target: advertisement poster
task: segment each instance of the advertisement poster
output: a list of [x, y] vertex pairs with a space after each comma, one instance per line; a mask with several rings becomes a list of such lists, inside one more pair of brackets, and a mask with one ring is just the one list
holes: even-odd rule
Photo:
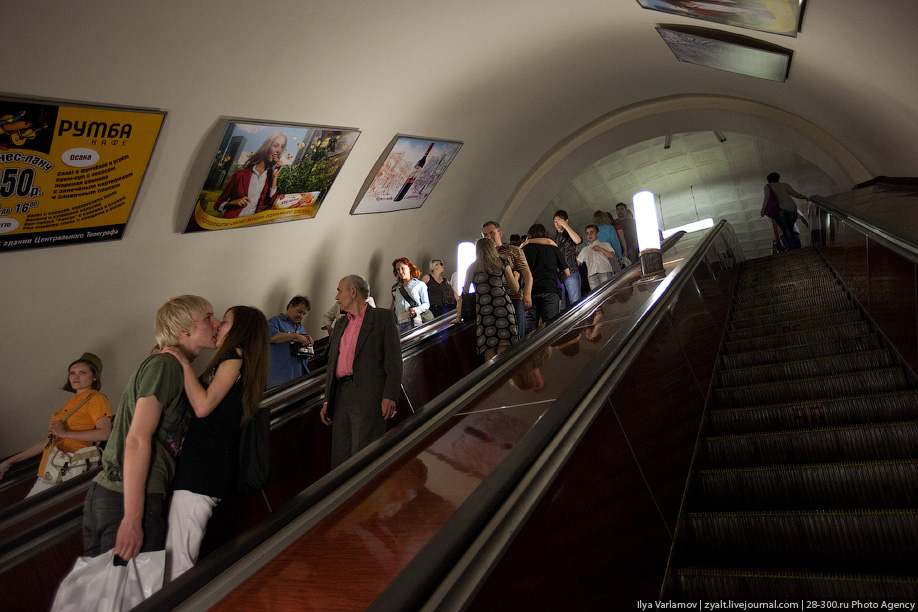
[[803, 0], [714, 0], [696, 1], [674, 0], [636, 0], [643, 8], [670, 14], [699, 19], [720, 24], [793, 37], [797, 35], [802, 12]]
[[5, 251], [118, 239], [122, 236], [166, 113], [70, 106], [0, 99], [0, 251]]
[[396, 136], [389, 148], [367, 180], [368, 186], [352, 207], [351, 214], [368, 214], [420, 208], [457, 154], [463, 143], [458, 142], [403, 136]]
[[359, 130], [303, 125], [286, 125], [229, 121], [218, 149], [210, 161], [206, 179], [184, 233], [235, 228], [314, 218], [359, 135]]

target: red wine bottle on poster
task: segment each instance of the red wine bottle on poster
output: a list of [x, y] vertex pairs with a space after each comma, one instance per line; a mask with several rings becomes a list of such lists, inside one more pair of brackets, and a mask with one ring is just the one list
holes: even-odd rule
[[401, 201], [405, 196], [415, 181], [420, 171], [424, 167], [427, 158], [435, 143], [431, 143], [423, 156], [416, 164], [414, 168], [393, 200], [396, 202]]

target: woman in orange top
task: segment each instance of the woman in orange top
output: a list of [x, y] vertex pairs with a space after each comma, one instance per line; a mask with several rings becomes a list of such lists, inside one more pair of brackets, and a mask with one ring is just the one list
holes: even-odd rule
[[[68, 379], [63, 389], [76, 395], [60, 410], [52, 416], [49, 431], [53, 437], [56, 448], [67, 453], [73, 453], [101, 441], [107, 440], [111, 431], [111, 410], [108, 398], [100, 392], [102, 363], [98, 357], [91, 353], [84, 353], [79, 359], [70, 364], [68, 371]], [[37, 494], [58, 484], [45, 477], [48, 458], [48, 439], [43, 440], [0, 463], [0, 480], [13, 464], [45, 452], [38, 469], [38, 480], [27, 497]], [[76, 465], [79, 474], [86, 470], [81, 466]], [[66, 415], [77, 408], [68, 418]], [[66, 417], [66, 422], [60, 422]]]

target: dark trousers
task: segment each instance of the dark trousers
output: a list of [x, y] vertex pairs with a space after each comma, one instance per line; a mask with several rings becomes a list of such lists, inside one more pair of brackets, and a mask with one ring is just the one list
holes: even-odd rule
[[557, 316], [560, 310], [560, 297], [558, 293], [554, 292], [538, 294], [532, 294], [532, 307], [526, 312], [525, 321], [526, 333], [530, 333], [538, 329], [539, 320], [546, 321], [550, 321], [553, 317]]
[[[84, 503], [83, 526], [84, 552], [85, 556], [97, 556], [114, 548], [119, 527], [124, 517], [124, 493], [113, 491], [93, 482], [88, 490]], [[145, 500], [142, 526], [144, 537], [141, 553], [164, 549], [166, 529], [164, 511], [164, 494], [147, 494]]]
[[780, 209], [778, 216], [774, 219], [782, 233], [782, 241], [786, 249], [790, 250], [793, 249], [801, 248], [799, 237], [794, 228], [798, 215], [796, 211], [792, 211]]
[[338, 383], [333, 414], [331, 461], [331, 467], [335, 468], [385, 433], [386, 429], [386, 422], [382, 415], [382, 397], [375, 404], [375, 410], [366, 410], [369, 406], [365, 395], [352, 380]]

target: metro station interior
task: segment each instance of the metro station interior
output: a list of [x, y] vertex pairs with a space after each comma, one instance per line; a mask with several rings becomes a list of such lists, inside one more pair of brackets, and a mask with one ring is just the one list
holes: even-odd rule
[[[353, 610], [635, 609], [639, 601], [813, 600], [914, 602], [918, 595], [918, 502], [913, 485], [918, 458], [918, 234], [914, 177], [918, 163], [918, 82], [913, 78], [918, 7], [908, 2], [803, 1], [796, 36], [784, 36], [644, 9], [638, 0], [547, 2], [272, 2], [124, 3], [92, 0], [66, 4], [40, 1], [8, 7], [0, 97], [159, 111], [167, 113], [122, 240], [4, 252], [0, 353], [7, 380], [0, 388], [0, 457], [6, 457], [46, 435], [48, 414], [61, 405], [60, 374], [80, 353], [91, 351], [105, 360], [104, 390], [115, 407], [129, 376], [153, 346], [156, 309], [173, 295], [204, 295], [220, 313], [234, 304], [250, 304], [273, 316], [296, 294], [308, 294], [313, 305], [303, 324], [322, 343], [321, 321], [342, 275], [363, 274], [380, 306], [388, 308], [393, 258], [442, 259], [448, 275], [457, 269], [456, 245], [479, 238], [484, 221], [499, 221], [506, 239], [564, 208], [577, 228], [643, 189], [655, 193], [662, 230], [710, 217], [715, 227], [663, 241], [665, 276], [647, 277], [635, 264], [536, 335], [483, 366], [474, 351], [474, 326], [442, 320], [402, 337], [404, 377], [398, 417], [382, 440], [329, 473], [329, 430], [317, 420], [325, 378], [308, 376], [268, 393], [263, 403], [272, 409], [272, 481], [265, 490], [227, 501], [214, 517], [199, 565], [138, 609]], [[314, 219], [183, 234], [227, 120], [319, 125], [361, 132]], [[82, 548], [78, 528], [88, 479], [76, 479], [36, 503], [0, 503], [0, 579], [4, 599], [16, 610], [48, 610], [54, 589]], [[457, 156], [421, 208], [380, 214], [350, 214], [387, 146], [397, 134], [462, 142]], [[678, 60], [656, 29], [709, 28], [786, 49], [791, 60], [782, 81], [769, 80]], [[823, 203], [826, 244], [772, 256], [773, 227], [759, 215], [769, 172]], [[746, 330], [761, 325], [810, 340], [801, 353], [751, 364], [746, 352], [791, 352]], [[4, 478], [0, 499], [22, 490]], [[772, 396], [781, 379], [799, 383]], [[836, 337], [828, 326], [858, 329]], [[775, 444], [750, 442], [759, 433]]]

